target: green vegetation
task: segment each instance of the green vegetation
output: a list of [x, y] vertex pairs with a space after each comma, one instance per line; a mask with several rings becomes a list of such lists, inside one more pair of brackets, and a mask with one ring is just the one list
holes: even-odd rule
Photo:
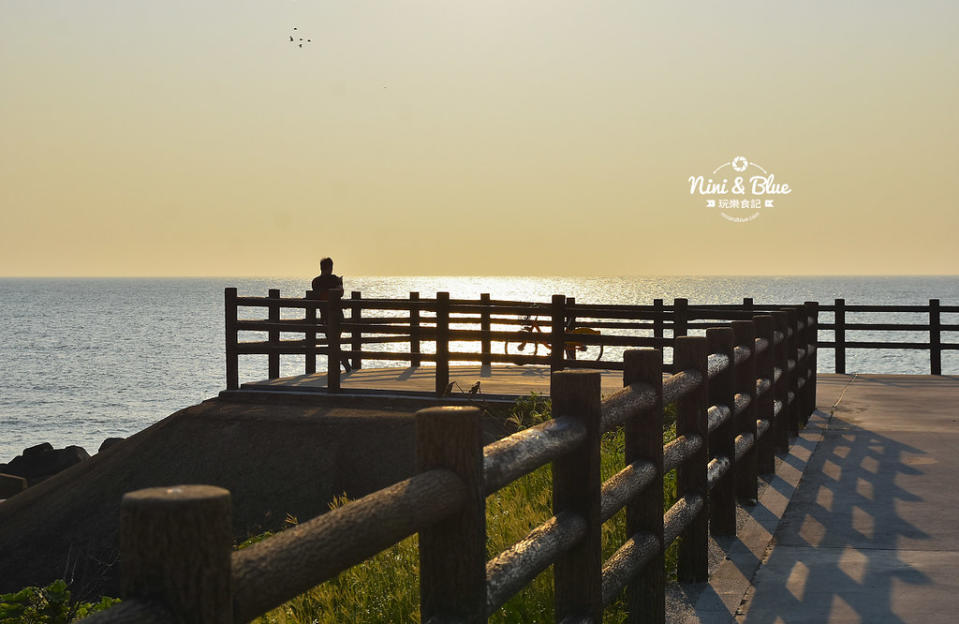
[[[257, 620], [261, 624], [305, 624], [349, 621], [360, 624], [386, 622], [419, 622], [418, 546], [416, 536], [412, 536], [318, 587], [294, 599]], [[549, 466], [544, 466], [487, 498], [488, 557], [492, 557], [514, 544], [551, 516], [551, 472]], [[497, 623], [543, 623], [552, 621], [553, 605], [552, 572], [549, 568], [503, 606], [489, 621]], [[526, 428], [550, 418], [549, 400], [535, 394], [517, 401], [506, 419], [516, 428]], [[602, 446], [602, 475], [605, 480], [623, 468], [624, 462], [624, 443], [623, 432], [604, 435]], [[625, 512], [622, 511], [603, 525], [603, 554], [606, 559], [626, 540]], [[666, 475], [664, 486], [664, 511], [676, 500], [675, 471]], [[605, 622], [625, 622], [624, 602], [620, 599], [607, 610]], [[674, 411], [667, 408], [667, 424], [663, 440], [668, 441], [675, 437]], [[670, 577], [675, 578], [676, 543], [666, 553], [666, 565]], [[335, 508], [349, 502], [341, 496], [330, 506]]]
[[0, 594], [0, 624], [64, 624], [82, 619], [86, 616], [106, 609], [120, 601], [116, 598], [102, 597], [98, 603], [77, 602], [71, 601], [71, 593], [66, 582], [62, 580], [58, 580], [45, 587], [30, 586], [14, 593]]

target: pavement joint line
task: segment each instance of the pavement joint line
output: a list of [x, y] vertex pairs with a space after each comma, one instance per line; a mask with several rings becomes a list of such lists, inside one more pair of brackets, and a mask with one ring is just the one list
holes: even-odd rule
[[[846, 392], [850, 386], [858, 377], [860, 373], [854, 373], [849, 381], [847, 382], [839, 396], [835, 402], [830, 409], [830, 420], [834, 413], [835, 409], [836, 409], [843, 398]], [[827, 429], [828, 427], [828, 420], [827, 422]]]

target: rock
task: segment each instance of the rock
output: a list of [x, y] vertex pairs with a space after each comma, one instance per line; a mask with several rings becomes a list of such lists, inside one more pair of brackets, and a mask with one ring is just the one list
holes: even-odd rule
[[25, 457], [42, 454], [55, 449], [50, 442], [45, 442], [40, 444], [30, 447], [24, 450], [22, 454]]
[[27, 480], [20, 476], [0, 473], [0, 499], [6, 499], [11, 497], [27, 488]]
[[98, 450], [98, 453], [101, 453], [119, 442], [123, 441], [126, 438], [120, 437], [109, 437], [104, 440], [101, 444]]
[[[7, 474], [24, 477], [30, 486], [79, 462], [89, 459], [90, 455], [81, 447], [72, 445], [62, 449], [54, 449], [34, 450], [29, 454], [25, 451], [23, 455], [17, 457], [7, 464], [5, 470]], [[37, 449], [44, 445], [39, 445], [28, 450]]]

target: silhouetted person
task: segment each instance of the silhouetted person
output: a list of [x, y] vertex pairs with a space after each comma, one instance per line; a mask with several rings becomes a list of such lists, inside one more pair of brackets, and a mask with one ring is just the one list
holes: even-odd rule
[[[343, 293], [343, 277], [333, 274], [333, 260], [327, 256], [320, 261], [320, 267], [321, 273], [313, 279], [311, 287], [313, 292], [313, 297], [326, 302], [329, 298], [330, 291], [338, 291], [341, 297]], [[326, 321], [327, 309], [326, 305], [319, 306], [321, 317], [321, 322], [327, 327], [327, 339], [329, 344], [330, 338]], [[352, 370], [349, 360], [345, 355], [341, 355], [341, 362], [344, 367], [346, 372], [350, 373]], [[344, 319], [342, 305], [339, 310], [339, 320], [341, 325]]]

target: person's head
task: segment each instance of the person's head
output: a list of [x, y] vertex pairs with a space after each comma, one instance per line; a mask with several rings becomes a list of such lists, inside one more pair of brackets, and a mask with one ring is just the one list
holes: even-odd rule
[[321, 274], [326, 275], [331, 274], [333, 269], [333, 261], [330, 257], [326, 257], [320, 260], [320, 264]]

